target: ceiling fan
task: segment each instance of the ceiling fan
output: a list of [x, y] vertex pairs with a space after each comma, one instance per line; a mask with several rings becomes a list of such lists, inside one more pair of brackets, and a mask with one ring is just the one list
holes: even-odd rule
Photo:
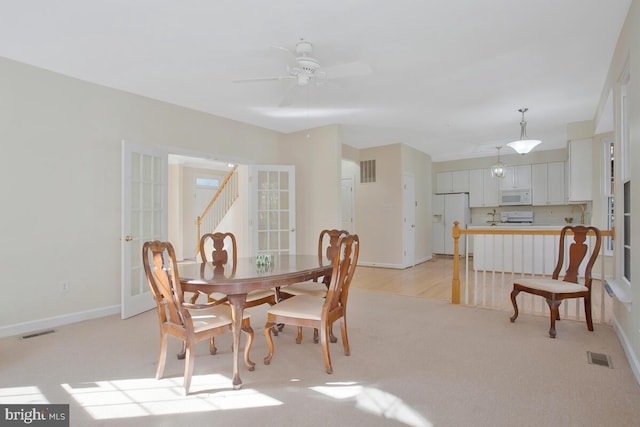
[[274, 48], [282, 50], [288, 53], [292, 59], [292, 64], [286, 68], [287, 73], [279, 76], [238, 79], [232, 81], [235, 83], [239, 83], [292, 80], [298, 87], [307, 86], [312, 83], [317, 84], [323, 84], [326, 80], [362, 76], [373, 73], [368, 63], [358, 61], [335, 65], [327, 67], [321, 67], [320, 62], [312, 56], [313, 50], [313, 44], [301, 38], [296, 44], [295, 48], [295, 52], [287, 48], [279, 46], [271, 46]]

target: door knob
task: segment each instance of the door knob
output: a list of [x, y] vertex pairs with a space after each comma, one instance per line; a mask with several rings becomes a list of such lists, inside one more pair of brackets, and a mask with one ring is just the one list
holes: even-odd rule
[[133, 239], [133, 237], [129, 235], [128, 235], [126, 236], [125, 237], [125, 241], [132, 241]]

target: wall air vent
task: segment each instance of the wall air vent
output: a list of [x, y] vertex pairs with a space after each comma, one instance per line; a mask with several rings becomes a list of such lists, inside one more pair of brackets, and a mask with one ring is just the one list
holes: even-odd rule
[[46, 330], [44, 331], [37, 332], [30, 334], [26, 335], [21, 337], [21, 339], [28, 339], [37, 337], [53, 333], [56, 331], [52, 330]]
[[376, 162], [377, 161], [373, 160], [360, 161], [360, 183], [367, 183], [376, 182]]

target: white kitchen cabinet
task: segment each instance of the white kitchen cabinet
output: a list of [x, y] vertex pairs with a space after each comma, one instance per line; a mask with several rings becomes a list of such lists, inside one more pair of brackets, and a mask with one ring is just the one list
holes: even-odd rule
[[[437, 194], [433, 196], [432, 207], [433, 220], [432, 221], [432, 252], [438, 254], [453, 254], [453, 243], [452, 230], [454, 221], [459, 221], [459, 228], [466, 228], [470, 220], [470, 214], [468, 198], [468, 194], [464, 193], [456, 194]], [[465, 251], [465, 239], [459, 239], [459, 249], [461, 256]]]
[[499, 206], [499, 182], [502, 178], [492, 178], [490, 169], [475, 169], [469, 171], [469, 203], [470, 207], [495, 207]]
[[565, 171], [564, 162], [552, 162], [532, 165], [531, 176], [532, 201], [533, 205], [561, 205], [566, 204], [565, 193]]
[[531, 172], [532, 170], [531, 165], [519, 165], [517, 166], [504, 166], [505, 175], [500, 182], [500, 188], [508, 190], [515, 189], [531, 189]]
[[592, 181], [593, 177], [592, 154], [592, 138], [568, 141], [568, 170], [569, 202], [583, 202], [592, 200]]
[[440, 194], [469, 192], [469, 170], [460, 170], [458, 171], [452, 171], [440, 172], [436, 174], [436, 193]]

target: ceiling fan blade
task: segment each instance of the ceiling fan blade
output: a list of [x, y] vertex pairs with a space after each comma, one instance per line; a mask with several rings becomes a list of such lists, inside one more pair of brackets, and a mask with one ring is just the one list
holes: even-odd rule
[[271, 48], [274, 49], [285, 52], [293, 59], [297, 58], [296, 57], [295, 53], [293, 52], [289, 49], [283, 46], [271, 45]]
[[233, 83], [246, 83], [253, 82], [274, 81], [278, 81], [290, 79], [294, 79], [297, 77], [293, 76], [279, 76], [275, 77], [253, 78], [244, 79], [240, 79], [232, 80]]
[[322, 67], [322, 71], [326, 74], [326, 79], [333, 79], [368, 75], [372, 73], [372, 70], [369, 64], [362, 62], [357, 61], [355, 62], [345, 63], [326, 67]]

